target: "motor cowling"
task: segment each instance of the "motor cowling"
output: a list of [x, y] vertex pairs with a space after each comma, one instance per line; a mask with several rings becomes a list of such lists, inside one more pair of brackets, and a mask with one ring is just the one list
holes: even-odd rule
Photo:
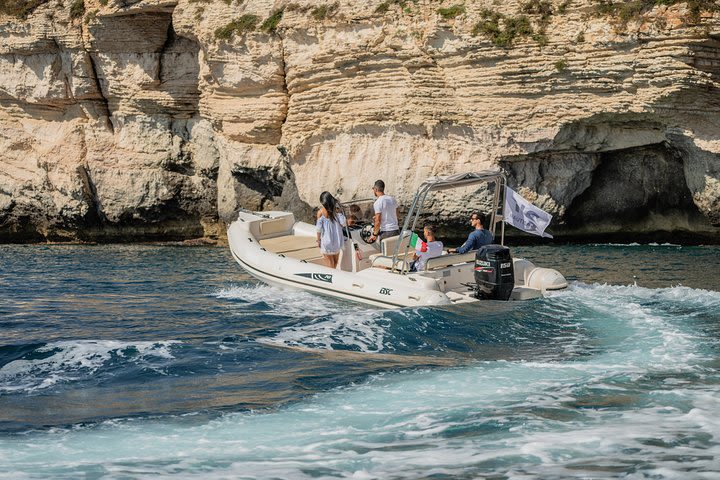
[[513, 260], [510, 254], [510, 249], [504, 246], [491, 244], [483, 246], [476, 252], [475, 259], [474, 276], [477, 290], [476, 295], [478, 299], [507, 300], [510, 298], [515, 283], [514, 278]]

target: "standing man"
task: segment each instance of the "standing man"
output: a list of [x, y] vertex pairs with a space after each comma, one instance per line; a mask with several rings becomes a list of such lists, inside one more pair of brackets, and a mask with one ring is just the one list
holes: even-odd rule
[[396, 236], [400, 234], [399, 230], [398, 217], [399, 216], [398, 205], [395, 198], [384, 193], [385, 183], [381, 180], [377, 180], [372, 189], [376, 198], [374, 205], [374, 222], [373, 235], [369, 238], [370, 244], [379, 238], [380, 239]]
[[461, 246], [456, 249], [448, 249], [448, 253], [465, 253], [471, 250], [478, 250], [481, 246], [491, 244], [493, 241], [493, 234], [488, 230], [484, 229], [482, 218], [478, 212], [473, 212], [470, 217], [470, 223], [475, 229], [470, 233], [466, 242]]

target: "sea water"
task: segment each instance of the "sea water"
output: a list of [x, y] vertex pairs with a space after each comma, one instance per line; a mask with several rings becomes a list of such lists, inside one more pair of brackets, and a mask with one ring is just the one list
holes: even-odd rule
[[225, 248], [161, 246], [0, 246], [0, 478], [228, 478], [337, 479], [465, 478], [522, 479], [599, 478], [720, 479], [720, 248], [631, 244], [515, 248], [512, 253], [561, 270], [571, 282], [568, 289], [538, 300], [446, 309], [422, 308], [383, 310], [264, 285], [241, 271]]

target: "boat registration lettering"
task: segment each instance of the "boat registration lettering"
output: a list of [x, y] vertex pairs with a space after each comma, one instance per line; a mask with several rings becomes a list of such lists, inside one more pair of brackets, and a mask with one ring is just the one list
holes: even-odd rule
[[385, 295], [391, 295], [392, 289], [384, 287], [382, 287], [381, 289], [380, 287], [379, 293]]
[[510, 262], [506, 262], [501, 264], [501, 268], [510, 268], [511, 264]]

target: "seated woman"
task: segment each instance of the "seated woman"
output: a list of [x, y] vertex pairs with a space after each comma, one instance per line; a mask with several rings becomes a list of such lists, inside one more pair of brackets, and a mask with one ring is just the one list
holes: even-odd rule
[[411, 265], [410, 270], [412, 272], [421, 271], [425, 270], [425, 266], [428, 259], [437, 257], [442, 255], [443, 251], [443, 243], [435, 239], [435, 226], [429, 224], [424, 227], [424, 234], [425, 242], [418, 242], [416, 245], [416, 249], [414, 255], [414, 261]]

